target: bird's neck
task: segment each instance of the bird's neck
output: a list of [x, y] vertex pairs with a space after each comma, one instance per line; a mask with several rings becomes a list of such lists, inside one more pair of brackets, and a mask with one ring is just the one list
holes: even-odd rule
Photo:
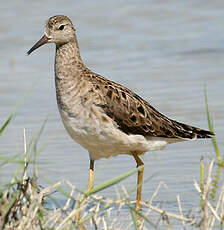
[[74, 40], [62, 45], [56, 45], [55, 67], [55, 74], [56, 80], [67, 80], [71, 79], [78, 78], [80, 74], [79, 74], [81, 70], [85, 67], [81, 58], [78, 45], [76, 38], [74, 38]]
[[81, 59], [78, 45], [76, 40], [62, 45], [56, 45], [55, 68], [55, 76], [56, 90], [57, 100], [59, 107], [63, 110], [71, 112], [71, 108], [70, 103], [71, 105], [70, 97], [73, 101], [80, 96], [78, 93], [81, 86], [84, 81], [82, 77], [82, 72], [86, 68]]

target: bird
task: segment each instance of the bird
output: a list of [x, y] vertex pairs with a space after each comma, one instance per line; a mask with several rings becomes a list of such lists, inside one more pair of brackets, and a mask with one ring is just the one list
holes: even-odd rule
[[41, 46], [48, 43], [54, 43], [56, 46], [55, 63], [54, 67], [55, 71], [55, 85], [58, 108], [65, 128], [74, 141], [75, 141], [88, 151], [90, 160], [89, 175], [87, 192], [94, 188], [94, 165], [95, 161], [101, 158], [107, 158], [121, 154], [125, 154], [133, 156], [137, 164], [138, 169], [137, 182], [136, 209], [141, 210], [141, 199], [144, 165], [140, 156], [148, 151], [159, 150], [165, 148], [167, 144], [194, 139], [211, 138], [214, 134], [209, 131], [178, 122], [169, 118], [158, 111], [148, 102], [126, 87], [108, 79], [92, 71], [86, 66], [82, 60], [76, 36], [76, 31], [70, 18], [64, 15], [55, 15], [48, 19], [45, 26], [45, 33], [42, 37], [27, 53], [28, 56], [35, 50]]

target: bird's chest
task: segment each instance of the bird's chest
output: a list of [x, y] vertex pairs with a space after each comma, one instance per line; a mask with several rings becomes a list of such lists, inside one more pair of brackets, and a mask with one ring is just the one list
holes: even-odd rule
[[111, 145], [111, 138], [114, 138], [114, 131], [116, 130], [114, 126], [108, 118], [104, 115], [99, 112], [97, 108], [91, 107], [84, 107], [81, 103], [76, 105], [76, 112], [70, 113], [64, 110], [59, 107], [59, 109], [62, 119], [64, 125], [66, 129], [72, 138], [73, 139], [85, 148], [90, 152], [98, 151], [98, 149], [101, 149], [108, 145]]
[[131, 154], [134, 152], [143, 153], [148, 150], [148, 145], [147, 141], [143, 136], [139, 135], [127, 135], [118, 129], [114, 123], [107, 117], [98, 110], [91, 107], [88, 109], [77, 106], [77, 113], [72, 115], [72, 116], [67, 112], [59, 108], [64, 126], [72, 138], [74, 140], [90, 152], [91, 158], [95, 160], [101, 158], [106, 158], [120, 154]]

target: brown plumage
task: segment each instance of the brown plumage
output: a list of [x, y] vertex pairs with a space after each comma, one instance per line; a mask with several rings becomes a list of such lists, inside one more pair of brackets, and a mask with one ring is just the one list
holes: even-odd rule
[[104, 112], [108, 116], [116, 122], [118, 126], [118, 128], [127, 134], [139, 134], [148, 137], [159, 137], [181, 139], [207, 138], [211, 138], [214, 134], [209, 131], [181, 123], [174, 120], [170, 119], [159, 112], [146, 101], [136, 94], [127, 88], [119, 84], [109, 80], [97, 74], [86, 68], [82, 70], [81, 76], [91, 83], [88, 93], [86, 96], [88, 102], [88, 98], [95, 97], [97, 94], [99, 98], [96, 105], [100, 107]]
[[[214, 134], [209, 131], [204, 130], [174, 121], [161, 114], [146, 101], [127, 88], [121, 85], [107, 79], [93, 72], [86, 67], [81, 58], [73, 24], [68, 17], [61, 15], [57, 15], [50, 18], [47, 22], [45, 28], [45, 35], [26, 53], [29, 54], [39, 47], [47, 43], [56, 43], [55, 74], [56, 91], [58, 106], [65, 128], [73, 139], [88, 150], [90, 158], [90, 165], [88, 190], [93, 189], [94, 175], [94, 161], [98, 158], [115, 156], [119, 154], [127, 154], [132, 155], [135, 159], [138, 167], [143, 165], [142, 160], [137, 156], [151, 150], [163, 149], [167, 144], [183, 140], [198, 138], [209, 138]], [[140, 208], [143, 167], [138, 172], [138, 184], [136, 201], [136, 209]]]

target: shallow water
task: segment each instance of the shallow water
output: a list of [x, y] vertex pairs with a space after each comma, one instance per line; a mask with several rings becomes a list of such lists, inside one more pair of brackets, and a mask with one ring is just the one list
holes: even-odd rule
[[[0, 61], [1, 73], [0, 95], [0, 119], [1, 125], [16, 104], [25, 93], [35, 86], [19, 109], [16, 117], [0, 140], [1, 154], [12, 155], [23, 151], [23, 129], [26, 128], [27, 140], [37, 134], [45, 119], [49, 119], [38, 146], [47, 145], [38, 159], [47, 163], [39, 166], [40, 183], [45, 184], [43, 176], [54, 182], [67, 178], [80, 189], [85, 189], [87, 181], [89, 160], [87, 151], [71, 140], [63, 127], [56, 105], [53, 67], [54, 61], [54, 45], [49, 45], [41, 48], [28, 57], [24, 54], [43, 34], [44, 24], [48, 17], [57, 14], [64, 14], [70, 16], [76, 28], [82, 57], [86, 64], [94, 71], [101, 74], [130, 88], [150, 102], [157, 109], [168, 116], [179, 121], [203, 128], [208, 129], [205, 110], [204, 87], [206, 83], [210, 110], [213, 121], [217, 139], [221, 152], [224, 150], [224, 121], [223, 117], [224, 111], [223, 101], [224, 97], [224, 64], [224, 1], [181, 1], [175, 0], [171, 2], [157, 1], [132, 1], [128, 4], [119, 0], [111, 2], [102, 1], [84, 1], [75, 2], [71, 0], [65, 2], [59, 1], [8, 1], [3, 4], [0, 16]], [[144, 159], [146, 166], [144, 175], [146, 180], [154, 175], [151, 179], [145, 182], [143, 189], [143, 199], [148, 200], [155, 190], [160, 181], [164, 181], [168, 188], [161, 188], [156, 200], [165, 202], [169, 211], [178, 211], [176, 199], [176, 195], [180, 193], [183, 209], [188, 210], [197, 204], [199, 197], [193, 186], [193, 179], [199, 180], [199, 162], [201, 154], [207, 158], [215, 156], [210, 140], [184, 142], [171, 145], [164, 150], [145, 154]], [[129, 156], [120, 156], [107, 160], [100, 160], [96, 162], [96, 184], [121, 174], [135, 167], [135, 161]], [[2, 180], [7, 180], [16, 166], [5, 166], [1, 172]], [[132, 176], [122, 183], [129, 189], [135, 186], [136, 177]], [[109, 188], [101, 193], [106, 196], [113, 196], [115, 188]]]

